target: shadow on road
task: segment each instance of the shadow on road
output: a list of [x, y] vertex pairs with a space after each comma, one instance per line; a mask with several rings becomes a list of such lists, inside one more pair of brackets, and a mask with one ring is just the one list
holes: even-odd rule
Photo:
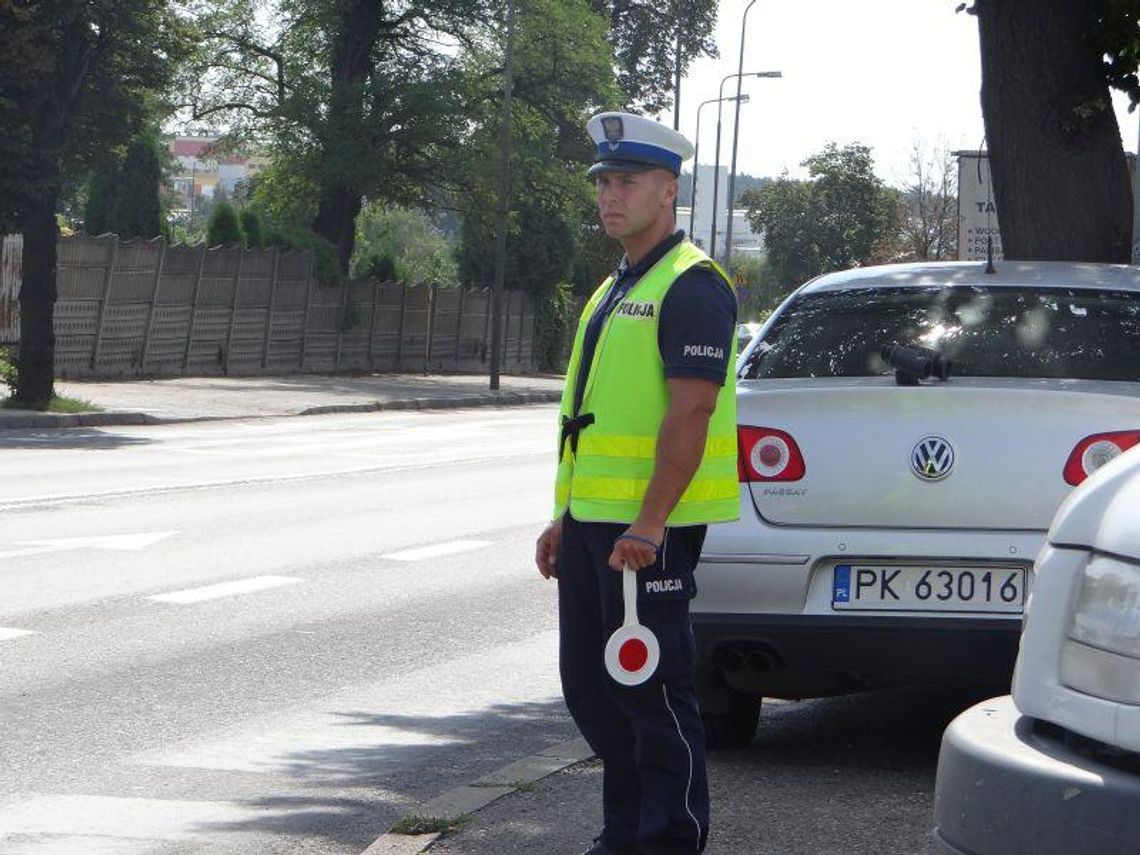
[[755, 740], [746, 751], [735, 753], [739, 757], [754, 755], [767, 766], [784, 763], [800, 766], [820, 765], [886, 769], [934, 769], [944, 727], [960, 712], [977, 702], [1003, 693], [991, 687], [969, 687], [951, 688], [906, 687], [870, 691], [839, 697], [798, 702], [766, 702]]
[[[199, 829], [206, 832], [290, 835], [362, 848], [400, 819], [412, 807], [456, 786], [464, 785], [514, 760], [576, 736], [561, 700], [539, 703], [504, 704], [461, 715], [421, 716], [349, 711], [336, 713], [344, 727], [362, 729], [357, 745], [293, 752], [284, 758], [284, 772], [297, 780], [307, 794], [245, 800], [238, 803], [258, 811], [260, 815], [235, 822], [202, 824]], [[368, 793], [357, 798], [329, 795], [329, 790], [364, 790]]]
[[[945, 690], [906, 688], [790, 703], [766, 702], [755, 741], [745, 750], [712, 753], [708, 758], [713, 829], [705, 855], [935, 855], [931, 835], [934, 775], [942, 729], [961, 709], [996, 693], [989, 689]], [[531, 791], [517, 792], [487, 807], [462, 828], [431, 847], [438, 855], [576, 855], [597, 831], [601, 815], [601, 773], [597, 763], [585, 763], [544, 780]]]
[[52, 428], [40, 430], [10, 429], [0, 430], [0, 449], [82, 449], [103, 450], [151, 444], [156, 440], [149, 437], [124, 435], [91, 428]]

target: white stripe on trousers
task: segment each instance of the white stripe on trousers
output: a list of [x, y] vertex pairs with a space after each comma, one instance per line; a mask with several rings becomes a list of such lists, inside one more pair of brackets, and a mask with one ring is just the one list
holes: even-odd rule
[[693, 773], [693, 755], [690, 744], [685, 738], [677, 717], [668, 699], [667, 687], [663, 683], [662, 688], [666, 706], [674, 721], [679, 736], [687, 751], [689, 760], [688, 778], [685, 791], [685, 804], [686, 810], [693, 822], [696, 829], [696, 844], [699, 848], [700, 843], [701, 831], [699, 822], [693, 813], [690, 806], [690, 795]]

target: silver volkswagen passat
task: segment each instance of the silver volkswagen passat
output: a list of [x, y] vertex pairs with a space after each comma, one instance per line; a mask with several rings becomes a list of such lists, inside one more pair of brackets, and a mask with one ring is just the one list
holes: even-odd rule
[[697, 575], [699, 593], [692, 607], [701, 701], [711, 747], [743, 746], [753, 739], [762, 697], [813, 697], [896, 683], [949, 682], [1009, 685], [1024, 603], [1032, 585], [1032, 566], [1054, 512], [1073, 487], [1102, 465], [1140, 441], [1140, 269], [1125, 266], [1000, 261], [988, 273], [984, 263], [965, 262], [868, 267], [827, 275], [809, 282], [786, 299], [751, 342], [738, 362], [738, 419], [741, 519], [709, 530]]

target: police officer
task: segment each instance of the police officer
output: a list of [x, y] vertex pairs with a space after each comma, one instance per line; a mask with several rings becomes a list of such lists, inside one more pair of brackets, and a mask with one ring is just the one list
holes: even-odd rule
[[[586, 127], [598, 147], [588, 175], [594, 179], [599, 213], [607, 234], [620, 240], [626, 255], [587, 303], [577, 331], [562, 400], [556, 499], [552, 521], [537, 540], [536, 562], [542, 576], [558, 578], [561, 676], [566, 706], [603, 765], [603, 827], [586, 855], [686, 855], [703, 851], [710, 824], [703, 735], [695, 688], [695, 651], [688, 606], [696, 591], [693, 573], [709, 523], [737, 519], [739, 508], [735, 429], [734, 367], [736, 299], [726, 274], [675, 227], [674, 207], [682, 161], [692, 156], [692, 146], [681, 134], [653, 121], [624, 112], [594, 115]], [[621, 569], [637, 570], [639, 619], [658, 637], [661, 662], [650, 681], [634, 687], [621, 686], [606, 673], [603, 655], [607, 639], [623, 622]]]

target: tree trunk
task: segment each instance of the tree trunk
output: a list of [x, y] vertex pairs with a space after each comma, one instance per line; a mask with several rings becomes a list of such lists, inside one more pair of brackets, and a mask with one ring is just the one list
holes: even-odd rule
[[319, 209], [312, 225], [313, 231], [336, 246], [341, 272], [347, 273], [355, 242], [355, 220], [362, 207], [363, 194], [359, 182], [353, 180], [362, 160], [375, 157], [366, 141], [364, 89], [375, 68], [374, 53], [383, 22], [383, 4], [374, 0], [348, 0], [342, 4], [343, 15], [340, 28], [335, 37], [330, 58], [331, 91], [328, 116], [322, 147], [322, 161], [327, 165], [321, 176]]
[[54, 356], [55, 342], [53, 318], [57, 292], [56, 278], [58, 229], [55, 217], [56, 193], [37, 194], [35, 208], [26, 214], [23, 224], [23, 278], [20, 294], [20, 343], [17, 367], [18, 380], [14, 398], [19, 404], [36, 409], [46, 409], [54, 395]]
[[982, 64], [981, 98], [1004, 257], [1021, 260], [1056, 260], [1129, 263], [1131, 255], [1132, 197], [1122, 144], [1103, 69], [1104, 44], [1096, 24], [1105, 0], [977, 0]]
[[360, 191], [347, 185], [347, 182], [324, 177], [322, 181], [321, 201], [312, 228], [314, 232], [332, 244], [337, 249], [337, 257], [341, 272], [347, 274], [355, 243], [355, 221], [362, 207], [363, 195]]

